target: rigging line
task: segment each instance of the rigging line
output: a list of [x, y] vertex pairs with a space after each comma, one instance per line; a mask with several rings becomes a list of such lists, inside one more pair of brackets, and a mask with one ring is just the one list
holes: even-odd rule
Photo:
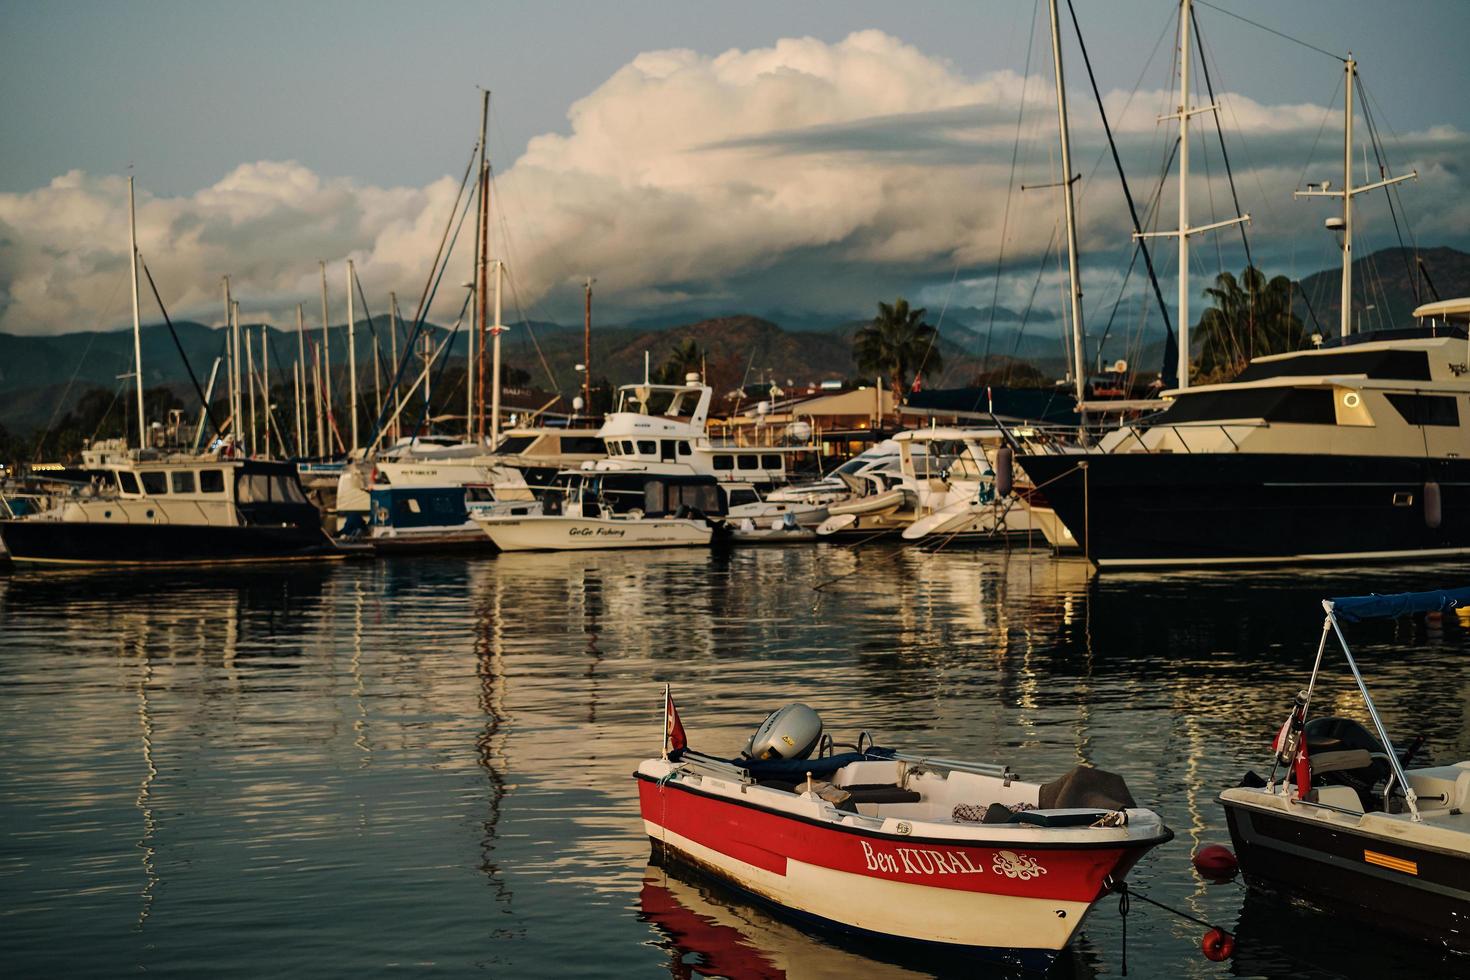
[[[55, 405], [36, 447], [32, 462], [39, 462], [46, 441], [50, 436], [61, 409], [65, 403], [82, 367], [100, 332], [91, 331], [82, 355], [77, 361], [73, 372]], [[113, 292], [102, 308], [105, 312], [104, 317], [110, 318], [114, 303], [120, 290], [121, 280], [115, 281]]]
[[[532, 322], [531, 314], [536, 313], [536, 305], [530, 302], [523, 304], [515, 276], [511, 275], [512, 300], [522, 324], [551, 386], [551, 390], [559, 393], [560, 387], [539, 343]], [[505, 195], [499, 190], [494, 167], [489, 166], [489, 179], [495, 198], [502, 201], [502, 208], [497, 212], [504, 249], [512, 260], [511, 268], [518, 268], [504, 207]]]
[[[1072, 0], [1067, 0], [1068, 8], [1103, 125], [1129, 210], [1135, 233], [1139, 234], [1143, 232], [1134, 200], [1129, 187], [1118, 150], [1091, 64]], [[1144, 240], [1138, 239], [1144, 255], [1145, 263], [1165, 328], [1166, 337], [1172, 338], [1174, 333], [1150, 252]], [[1177, 140], [1169, 155], [1171, 163], [1177, 148]]]
[[[439, 263], [436, 255], [437, 279], [432, 268], [425, 296], [421, 301], [421, 310], [409, 335], [393, 379], [394, 388], [401, 384], [404, 370], [414, 355], [413, 348], [418, 337], [425, 329], [427, 313], [433, 302], [443, 278], [449, 266], [449, 262], [471, 205], [474, 201], [474, 195], [466, 196], [457, 224], [453, 222], [453, 213], [446, 229], [448, 251], [444, 253], [441, 240], [441, 251], [443, 262]], [[374, 423], [369, 441], [370, 446], [376, 444], [380, 437], [388, 415], [388, 407], [386, 402]], [[453, 229], [452, 237], [447, 236], [452, 225]]]
[[560, 390], [548, 361], [531, 326], [531, 320], [522, 307], [518, 285], [515, 278], [511, 276], [511, 287], [512, 299], [520, 319], [520, 323], [525, 327], [528, 337], [531, 341], [539, 361], [551, 382], [554, 391], [560, 396]]
[[1341, 63], [1345, 63], [1347, 59], [1342, 56], [1298, 38], [1267, 26], [1204, 0], [1194, 0], [1194, 3], [1205, 6], [1269, 33], [1302, 46], [1333, 59]]
[[358, 297], [362, 304], [375, 351], [379, 356], [374, 365], [374, 385], [381, 390], [381, 380], [378, 363], [382, 358], [383, 353], [372, 315], [359, 277], [354, 266], [352, 273], [352, 277]]
[[[464, 320], [465, 314], [474, 293], [466, 289], [466, 295], [456, 319], [445, 340], [433, 354], [437, 358], [444, 355], [434, 366], [433, 389], [437, 390], [443, 387], [441, 383], [449, 361], [448, 352], [452, 350], [453, 342]], [[415, 433], [424, 429], [426, 424], [430, 420], [432, 407], [430, 398], [425, 396], [419, 421], [415, 428]], [[458, 391], [455, 387], [444, 401], [458, 400]]]
[[1035, 44], [1035, 28], [1040, 0], [1035, 0], [1024, 71], [1021, 95], [1017, 113], [1016, 130], [1012, 153], [999, 247], [994, 276], [992, 302], [987, 330], [985, 350], [981, 360], [981, 372], [987, 371], [993, 335], [1001, 274], [1004, 261], [1011, 203], [1014, 192], [1015, 176], [1020, 143], [1027, 89], [1029, 84], [1031, 59]]
[[[1391, 169], [1387, 164], [1365, 87], [1360, 75], [1355, 75], [1357, 89], [1360, 94], [1363, 113], [1378, 166], [1380, 179], [1391, 176]], [[1389, 191], [1393, 185], [1387, 185], [1384, 189], [1392, 220], [1417, 307], [1420, 300], [1420, 294], [1418, 278], [1415, 274], [1403, 236], [1394, 202], [1394, 195]]]
[[[119, 382], [112, 400], [100, 418], [88, 442], [95, 441], [99, 432], [109, 416], [119, 397], [127, 387], [127, 378]], [[128, 426], [125, 417], [123, 430], [125, 440]]]
[[139, 261], [149, 282], [149, 286], [163, 316], [177, 351], [180, 356], [187, 373], [209, 421], [217, 436], [222, 435], [221, 431], [213, 416], [212, 410], [174, 328], [146, 262], [139, 256]]
[[1298, 178], [1297, 187], [1301, 187], [1305, 181], [1306, 175], [1314, 160], [1316, 151], [1328, 120], [1332, 117], [1336, 104], [1337, 95], [1343, 84], [1343, 79], [1339, 77], [1334, 87], [1333, 92], [1324, 109], [1323, 118]]
[[[1235, 210], [1237, 216], [1242, 214], [1239, 198], [1223, 134], [1219, 111], [1217, 107], [1211, 114], [1215, 121], [1218, 140]], [[1214, 106], [1217, 102], [1208, 61], [1205, 53], [1203, 37], [1193, 7], [1191, 7], [1191, 16], [1200, 57], [1200, 61], [1210, 103]], [[1245, 223], [1240, 221], [1237, 226], [1240, 232], [1248, 267], [1253, 265]]]

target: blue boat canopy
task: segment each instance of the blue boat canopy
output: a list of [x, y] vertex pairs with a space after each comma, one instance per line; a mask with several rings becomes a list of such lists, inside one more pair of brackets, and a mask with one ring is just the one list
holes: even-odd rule
[[1343, 597], [1330, 599], [1334, 612], [1341, 618], [1352, 622], [1374, 618], [1395, 618], [1416, 613], [1439, 612], [1449, 611], [1461, 607], [1470, 607], [1470, 588], [1463, 588], [1383, 595], [1373, 594], [1363, 596]]

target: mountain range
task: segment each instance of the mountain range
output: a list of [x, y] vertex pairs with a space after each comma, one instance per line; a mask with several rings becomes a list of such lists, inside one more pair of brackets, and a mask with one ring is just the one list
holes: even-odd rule
[[[858, 375], [851, 356], [851, 338], [864, 321], [783, 312], [768, 318], [740, 315], [648, 317], [620, 325], [595, 325], [592, 334], [592, 374], [616, 386], [642, 377], [646, 357], [656, 369], [675, 346], [693, 340], [703, 352], [711, 383], [722, 390], [769, 380], [786, 388]], [[131, 376], [133, 354], [131, 329], [38, 336], [0, 334], [0, 426], [20, 434], [48, 426], [90, 388], [121, 389]], [[929, 383], [938, 386], [964, 385], [980, 370], [987, 349], [990, 367], [1010, 359], [1029, 363], [1046, 375], [1061, 376], [1067, 363], [1056, 312], [1035, 310], [1028, 316], [998, 306], [993, 319], [989, 309], [965, 308], [929, 312], [929, 322], [941, 321], [938, 347], [945, 369]], [[1364, 328], [1405, 324], [1415, 304], [1433, 299], [1430, 282], [1439, 297], [1470, 296], [1470, 254], [1447, 248], [1423, 249], [1417, 255], [1394, 247], [1355, 261], [1355, 294], [1371, 297], [1373, 309], [1362, 311]], [[574, 367], [583, 360], [581, 324], [512, 323], [502, 342], [504, 362], [526, 372], [533, 386], [571, 396], [582, 382]], [[148, 324], [140, 331], [145, 386], [169, 385], [189, 403], [195, 398], [178, 349], [182, 350], [201, 385], [206, 385], [215, 361], [224, 354], [225, 331], [199, 322], [176, 322], [177, 346], [165, 324]], [[1301, 279], [1297, 312], [1305, 324], [1330, 336], [1336, 333], [1340, 271], [1330, 268]], [[299, 347], [295, 331], [268, 327], [272, 380], [287, 383]], [[386, 373], [388, 321], [359, 320], [356, 330], [358, 363], [365, 379], [371, 376], [373, 332], [380, 333]], [[336, 389], [345, 395], [347, 332], [343, 324], [329, 330]], [[1162, 353], [1162, 333], [1156, 326], [1128, 353], [1139, 366], [1155, 365]], [[463, 358], [468, 332], [462, 331], [450, 341], [449, 358]], [[259, 360], [261, 326], [247, 326]], [[309, 343], [321, 343], [320, 326], [308, 329]], [[1109, 358], [1128, 355], [1111, 345], [1104, 349]], [[434, 326], [430, 332], [441, 343], [444, 329]]]

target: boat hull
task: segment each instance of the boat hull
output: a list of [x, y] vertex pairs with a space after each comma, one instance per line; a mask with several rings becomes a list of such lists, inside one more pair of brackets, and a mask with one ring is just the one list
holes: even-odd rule
[[1032, 969], [1044, 969], [1068, 943], [1094, 902], [1104, 894], [1108, 875], [1121, 876], [1152, 844], [1052, 847], [1017, 844], [982, 845], [966, 842], [900, 837], [796, 817], [639, 775], [640, 804], [647, 834], [663, 858], [679, 860], [800, 917], [849, 930], [905, 940], [965, 947]]
[[497, 517], [477, 520], [481, 528], [499, 550], [507, 552], [541, 550], [588, 550], [709, 546], [713, 530], [705, 521], [668, 518], [641, 520], [584, 518], [564, 516], [533, 516], [522, 517]]
[[1470, 952], [1470, 857], [1415, 845], [1283, 813], [1268, 811], [1222, 797], [1231, 836], [1247, 884], [1257, 889], [1299, 900], [1333, 914], [1465, 952]]
[[86, 566], [93, 565], [162, 566], [334, 558], [342, 556], [319, 528], [298, 526], [147, 524], [25, 519], [0, 521], [0, 535], [13, 561], [20, 564]]
[[[1284, 454], [1214, 453], [1121, 453], [1090, 455], [1022, 455], [1018, 460], [1092, 561], [1100, 567], [1285, 564], [1302, 562], [1425, 559], [1470, 554], [1470, 460], [1427, 460], [1423, 458]], [[1438, 526], [1431, 528], [1424, 504], [1424, 484], [1438, 482], [1442, 501]]]

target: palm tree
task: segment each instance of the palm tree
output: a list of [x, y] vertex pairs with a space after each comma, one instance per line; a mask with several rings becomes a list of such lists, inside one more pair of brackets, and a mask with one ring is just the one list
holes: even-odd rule
[[906, 300], [900, 297], [892, 305], [879, 301], [878, 314], [871, 322], [858, 330], [853, 343], [854, 360], [860, 370], [871, 375], [887, 377], [897, 403], [901, 401], [908, 385], [920, 377], [926, 377], [943, 369], [942, 356], [937, 348], [937, 329], [925, 322], [926, 308], [911, 310]]
[[662, 384], [681, 384], [688, 373], [702, 374], [705, 354], [692, 337], [681, 342], [677, 342], [662, 365], [654, 371], [653, 381]]
[[1229, 272], [1222, 272], [1216, 278], [1214, 286], [1203, 290], [1213, 305], [1203, 313], [1196, 328], [1201, 347], [1197, 373], [1200, 377], [1221, 380], [1232, 378], [1254, 357], [1297, 350], [1306, 345], [1307, 333], [1300, 319], [1292, 310], [1294, 285], [1287, 276], [1276, 276], [1268, 281], [1259, 269], [1248, 265], [1239, 279]]

